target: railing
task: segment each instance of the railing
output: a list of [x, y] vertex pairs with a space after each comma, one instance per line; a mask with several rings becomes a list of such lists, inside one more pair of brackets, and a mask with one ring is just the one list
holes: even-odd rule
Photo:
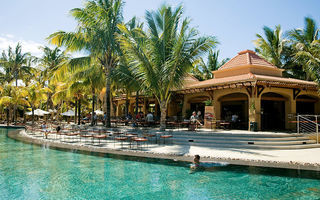
[[319, 144], [319, 127], [320, 125], [318, 120], [320, 120], [320, 115], [298, 115], [297, 118], [297, 133], [300, 134], [305, 134], [313, 136], [313, 134], [316, 138], [317, 144]]

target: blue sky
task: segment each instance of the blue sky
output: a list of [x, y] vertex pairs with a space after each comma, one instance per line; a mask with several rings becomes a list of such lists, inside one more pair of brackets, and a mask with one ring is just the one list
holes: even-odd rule
[[[218, 47], [221, 52], [221, 58], [232, 57], [236, 55], [239, 51], [246, 49], [254, 49], [252, 41], [256, 38], [255, 33], [262, 33], [262, 29], [264, 25], [272, 27], [279, 24], [281, 25], [284, 31], [296, 28], [300, 28], [304, 26], [304, 17], [309, 16], [320, 22], [320, 1], [316, 0], [226, 0], [186, 0], [182, 1], [166, 0], [125, 0], [124, 15], [126, 21], [132, 17], [137, 15], [142, 21], [146, 10], [154, 10], [164, 3], [175, 6], [179, 4], [183, 4], [185, 16], [192, 18], [192, 25], [198, 28], [202, 35], [211, 35], [216, 36], [220, 43]], [[1, 2], [0, 21], [0, 50], [7, 49], [8, 45], [14, 45], [20, 41], [24, 50], [29, 51], [36, 55], [40, 53], [38, 46], [43, 45], [47, 45], [45, 38], [50, 34], [58, 30], [71, 31], [75, 29], [76, 23], [68, 13], [70, 9], [82, 6], [83, 1], [79, 0], [11, 0]]]

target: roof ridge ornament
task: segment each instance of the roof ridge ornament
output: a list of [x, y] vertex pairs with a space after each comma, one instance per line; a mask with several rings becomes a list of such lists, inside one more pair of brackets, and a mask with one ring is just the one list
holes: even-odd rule
[[246, 50], [245, 50], [238, 52], [238, 55], [247, 54], [245, 53], [252, 54], [257, 54], [253, 51], [248, 49]]

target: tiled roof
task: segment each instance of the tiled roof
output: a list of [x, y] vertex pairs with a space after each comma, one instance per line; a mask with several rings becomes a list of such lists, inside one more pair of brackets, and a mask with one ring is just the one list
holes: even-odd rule
[[239, 83], [249, 81], [262, 81], [279, 83], [284, 84], [296, 84], [305, 85], [313, 87], [316, 87], [317, 85], [315, 82], [307, 81], [296, 79], [279, 77], [260, 75], [255, 75], [251, 73], [247, 73], [249, 74], [245, 74], [228, 77], [222, 78], [210, 79], [205, 81], [201, 81], [197, 83], [190, 85], [185, 89], [194, 88], [202, 88], [226, 84]]
[[270, 81], [279, 82], [295, 84], [308, 85], [313, 86], [317, 86], [317, 83], [310, 81], [301, 80], [297, 79], [289, 78], [277, 77], [261, 75], [255, 75], [256, 79], [260, 81]]
[[239, 51], [238, 55], [233, 58], [226, 63], [217, 70], [220, 70], [234, 68], [234, 67], [246, 65], [253, 65], [269, 67], [271, 68], [278, 69], [277, 67], [272, 64], [268, 62], [264, 59], [258, 56], [254, 51], [249, 50], [245, 50], [240, 52]]
[[188, 87], [192, 85], [201, 82], [191, 74], [189, 74], [184, 78], [183, 85], [184, 87]]

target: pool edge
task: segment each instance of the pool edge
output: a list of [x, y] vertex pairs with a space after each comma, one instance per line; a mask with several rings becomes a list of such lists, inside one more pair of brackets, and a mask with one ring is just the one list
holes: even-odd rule
[[[100, 148], [85, 146], [75, 145], [63, 143], [58, 143], [51, 141], [47, 141], [43, 142], [43, 140], [27, 137], [23, 134], [21, 134], [21, 129], [16, 130], [12, 130], [8, 129], [8, 137], [15, 140], [20, 141], [24, 143], [37, 145], [40, 146], [45, 146], [49, 148], [52, 148], [64, 150], [76, 150], [80, 152], [78, 153], [85, 152], [90, 153], [109, 154], [113, 154], [127, 156], [136, 157], [151, 158], [172, 160], [186, 162], [191, 162], [194, 158], [190, 156], [180, 155], [160, 154], [143, 152], [139, 151], [129, 151]], [[234, 165], [240, 165], [260, 167], [278, 168], [291, 169], [303, 170], [320, 171], [320, 165], [316, 165], [308, 163], [285, 162], [258, 160], [229, 159], [225, 158], [202, 158], [201, 161], [227, 162]]]

